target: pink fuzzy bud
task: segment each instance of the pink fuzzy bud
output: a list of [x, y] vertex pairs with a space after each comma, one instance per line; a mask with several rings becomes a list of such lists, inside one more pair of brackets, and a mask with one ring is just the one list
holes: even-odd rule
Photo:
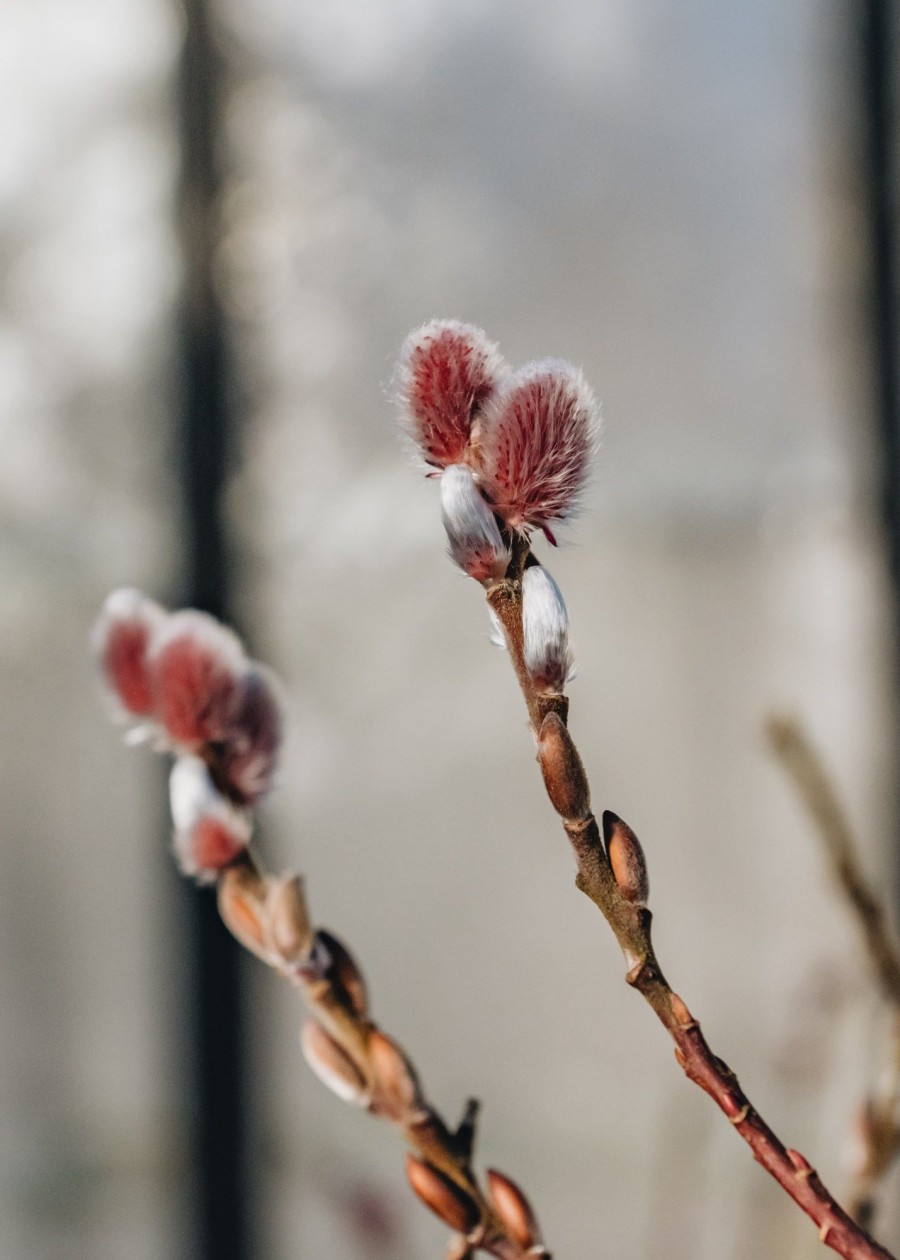
[[238, 679], [229, 710], [227, 725], [219, 735], [222, 745], [217, 762], [229, 786], [241, 800], [248, 804], [254, 803], [271, 788], [282, 739], [283, 718], [278, 684], [273, 674], [263, 666], [252, 664]]
[[253, 829], [248, 815], [234, 806], [218, 792], [203, 761], [193, 756], [182, 756], [175, 761], [170, 778], [170, 802], [175, 831], [175, 854], [182, 872], [204, 882], [212, 881], [221, 870], [230, 865], [247, 847]]
[[525, 665], [538, 691], [561, 692], [570, 675], [572, 659], [568, 638], [568, 614], [559, 588], [545, 568], [536, 564], [525, 569], [522, 581], [522, 616]]
[[499, 580], [505, 574], [510, 558], [509, 548], [503, 541], [494, 514], [478, 490], [473, 474], [466, 465], [454, 464], [445, 469], [441, 477], [441, 498], [442, 518], [449, 542], [450, 557], [470, 576], [483, 583]]
[[506, 366], [496, 346], [477, 327], [450, 320], [435, 320], [411, 333], [403, 346], [398, 365], [399, 392], [406, 426], [429, 464], [441, 467], [465, 461], [474, 420], [506, 371]]
[[553, 521], [565, 521], [577, 508], [587, 477], [596, 442], [599, 419], [598, 405], [581, 372], [564, 361], [548, 360], [528, 365], [506, 380], [486, 405], [481, 426], [482, 480], [487, 496], [510, 527], [521, 530], [530, 527], [546, 528]]
[[171, 615], [151, 645], [150, 668], [157, 716], [169, 737], [175, 744], [195, 750], [226, 737], [238, 695], [239, 682], [246, 670], [246, 661], [240, 641], [231, 631], [210, 616], [194, 610], [184, 610]]
[[154, 697], [148, 664], [148, 650], [151, 639], [160, 629], [166, 617], [164, 610], [136, 589], [122, 588], [111, 593], [105, 602], [93, 634], [94, 647], [104, 679], [125, 715], [149, 717], [154, 711]]

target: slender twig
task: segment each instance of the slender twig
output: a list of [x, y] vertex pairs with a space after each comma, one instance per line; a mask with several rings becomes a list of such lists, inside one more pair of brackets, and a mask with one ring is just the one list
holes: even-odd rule
[[456, 1128], [449, 1127], [427, 1100], [410, 1058], [371, 1020], [365, 983], [355, 960], [336, 937], [312, 926], [302, 879], [296, 875], [272, 876], [264, 872], [249, 848], [255, 806], [271, 788], [282, 738], [283, 718], [276, 679], [257, 662], [248, 659], [237, 637], [218, 622], [194, 609], [171, 614], [136, 590], [122, 589], [109, 596], [93, 633], [98, 662], [116, 716], [133, 724], [129, 738], [149, 738], [158, 749], [176, 754], [169, 785], [175, 857], [182, 873], [216, 886], [218, 911], [234, 939], [296, 986], [313, 1016], [302, 1029], [301, 1042], [309, 1066], [340, 1098], [394, 1124], [411, 1149], [405, 1169], [413, 1191], [453, 1232], [448, 1260], [468, 1260], [479, 1250], [502, 1260], [548, 1257], [533, 1211], [521, 1190], [503, 1173], [487, 1169], [483, 1193], [472, 1167], [478, 1103], [470, 1099]]
[[837, 1203], [803, 1155], [785, 1146], [745, 1096], [733, 1071], [711, 1051], [697, 1022], [664, 977], [651, 942], [651, 914], [644, 904], [643, 857], [636, 836], [612, 813], [603, 814], [603, 835], [589, 807], [586, 776], [566, 726], [568, 703], [563, 695], [537, 689], [525, 663], [522, 612], [522, 575], [527, 563], [532, 563], [527, 539], [512, 535], [512, 559], [504, 579], [487, 585], [487, 601], [502, 625], [511, 660], [523, 692], [535, 738], [548, 750], [540, 756], [550, 801], [561, 814], [578, 863], [577, 887], [598, 906], [615, 934], [629, 966], [627, 981], [643, 995], [674, 1041], [676, 1058], [688, 1077], [708, 1093], [765, 1168], [817, 1226], [821, 1241], [848, 1260], [888, 1260], [890, 1253], [871, 1238]]
[[[297, 988], [317, 1023], [319, 1040], [305, 1046], [311, 1064], [342, 1096], [395, 1125], [422, 1162], [407, 1166], [414, 1191], [457, 1232], [451, 1244], [451, 1254], [463, 1258], [482, 1250], [502, 1260], [522, 1260], [523, 1256], [551, 1258], [538, 1240], [533, 1219], [525, 1246], [480, 1188], [472, 1167], [477, 1101], [469, 1100], [457, 1129], [451, 1129], [426, 1100], [415, 1069], [403, 1050], [382, 1032], [368, 1014], [364, 983], [357, 965], [341, 943], [325, 931], [303, 933], [305, 941], [296, 958], [286, 958], [273, 941], [273, 890], [285, 883], [266, 875], [248, 849], [219, 876], [219, 904], [223, 919], [238, 940], [285, 977]], [[501, 1178], [522, 1201], [510, 1205], [522, 1239], [524, 1198], [505, 1178]], [[308, 923], [302, 886], [294, 879], [294, 892], [301, 900], [292, 917]], [[497, 1174], [488, 1174], [496, 1190]]]
[[868, 1228], [874, 1220], [880, 1184], [900, 1151], [900, 944], [890, 928], [885, 907], [864, 875], [858, 845], [835, 788], [819, 754], [801, 723], [792, 715], [772, 715], [765, 724], [770, 745], [809, 810], [822, 841], [833, 875], [844, 900], [851, 907], [864, 939], [874, 981], [891, 1010], [891, 1043], [885, 1072], [875, 1091], [864, 1103], [858, 1126], [862, 1149], [852, 1192], [851, 1211], [856, 1220]]

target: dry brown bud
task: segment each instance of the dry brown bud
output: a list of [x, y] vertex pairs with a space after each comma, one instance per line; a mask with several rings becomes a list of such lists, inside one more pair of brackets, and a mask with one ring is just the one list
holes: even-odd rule
[[374, 1076], [379, 1087], [402, 1115], [422, 1107], [423, 1101], [415, 1069], [401, 1049], [381, 1030], [374, 1029], [369, 1040], [369, 1050]]
[[590, 791], [584, 767], [567, 728], [557, 713], [551, 712], [546, 715], [541, 726], [538, 745], [538, 757], [548, 795], [555, 810], [567, 821], [577, 821], [588, 817], [590, 813]]
[[488, 1170], [487, 1174], [488, 1192], [492, 1203], [512, 1239], [525, 1251], [541, 1243], [540, 1233], [536, 1217], [525, 1195], [511, 1180], [496, 1170]]
[[361, 1106], [366, 1106], [369, 1100], [364, 1077], [346, 1053], [316, 1020], [309, 1020], [302, 1028], [300, 1037], [302, 1050], [307, 1063], [319, 1079], [339, 1097], [343, 1100]]
[[355, 960], [340, 940], [325, 930], [318, 930], [317, 937], [327, 951], [330, 961], [328, 972], [330, 979], [336, 980], [347, 995], [354, 1013], [361, 1018], [366, 1018], [368, 1011], [368, 996], [365, 981]]
[[478, 1222], [480, 1214], [476, 1203], [464, 1190], [428, 1164], [408, 1154], [406, 1162], [407, 1176], [413, 1191], [446, 1224], [463, 1235], [468, 1235]]
[[218, 887], [218, 905], [220, 914], [227, 927], [240, 943], [266, 962], [271, 962], [271, 954], [265, 936], [265, 901], [268, 889], [267, 882], [250, 866], [242, 864], [226, 869], [221, 875]]
[[295, 963], [308, 955], [313, 939], [302, 879], [299, 875], [288, 875], [272, 882], [266, 904], [266, 922], [268, 939], [273, 952], [287, 964]]
[[644, 853], [635, 833], [623, 820], [610, 811], [605, 811], [603, 815], [603, 832], [610, 864], [618, 887], [624, 898], [633, 904], [646, 905], [649, 891], [648, 875]]

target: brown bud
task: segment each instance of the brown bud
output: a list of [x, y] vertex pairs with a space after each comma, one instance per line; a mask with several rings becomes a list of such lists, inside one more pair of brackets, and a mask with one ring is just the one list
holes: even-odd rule
[[313, 940], [302, 879], [299, 875], [287, 875], [271, 883], [266, 905], [266, 922], [268, 939], [273, 952], [287, 964], [296, 963], [308, 954]]
[[551, 712], [545, 716], [541, 726], [538, 745], [538, 757], [548, 795], [555, 810], [567, 821], [578, 821], [590, 815], [590, 791], [584, 767], [567, 728], [557, 713]]
[[368, 1105], [368, 1093], [363, 1075], [345, 1052], [320, 1024], [313, 1020], [308, 1020], [301, 1030], [301, 1047], [306, 1061], [318, 1078], [342, 1100], [361, 1106]]
[[406, 1161], [406, 1171], [410, 1185], [419, 1198], [446, 1224], [461, 1234], [468, 1235], [479, 1221], [480, 1213], [475, 1202], [464, 1190], [428, 1164], [408, 1154]]
[[373, 1071], [377, 1084], [399, 1113], [404, 1114], [422, 1107], [423, 1101], [417, 1076], [414, 1068], [402, 1050], [386, 1034], [375, 1028], [369, 1037], [369, 1050]]
[[328, 971], [329, 978], [337, 981], [346, 994], [353, 1010], [361, 1019], [368, 1015], [368, 997], [365, 981], [354, 959], [341, 941], [326, 931], [320, 930], [317, 934], [317, 938], [325, 948], [330, 959], [330, 965]]
[[535, 1215], [526, 1197], [515, 1183], [496, 1170], [488, 1170], [487, 1174], [488, 1192], [492, 1203], [512, 1239], [525, 1251], [540, 1243], [540, 1232]]
[[272, 961], [265, 935], [265, 901], [268, 889], [266, 880], [251, 866], [242, 864], [224, 870], [219, 880], [218, 891], [218, 906], [220, 914], [227, 927], [239, 942], [266, 962]]
[[603, 832], [610, 864], [619, 890], [624, 898], [630, 902], [640, 905], [646, 904], [649, 891], [648, 875], [643, 850], [634, 832], [624, 821], [609, 810], [603, 813]]

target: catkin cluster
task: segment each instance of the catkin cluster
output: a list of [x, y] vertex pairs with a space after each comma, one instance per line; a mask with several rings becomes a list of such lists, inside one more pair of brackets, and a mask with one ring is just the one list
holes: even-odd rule
[[94, 631], [95, 654], [116, 716], [129, 724], [129, 741], [144, 739], [175, 756], [169, 781], [175, 855], [182, 872], [202, 883], [216, 883], [220, 914], [237, 941], [297, 986], [312, 1014], [301, 1031], [302, 1052], [313, 1072], [337, 1097], [397, 1126], [412, 1149], [405, 1162], [408, 1179], [416, 1195], [453, 1231], [449, 1256], [464, 1260], [480, 1249], [502, 1260], [547, 1257], [531, 1205], [515, 1183], [497, 1170], [488, 1170], [483, 1192], [472, 1169], [475, 1107], [470, 1106], [457, 1130], [450, 1130], [425, 1097], [418, 1075], [408, 1056], [371, 1018], [366, 984], [354, 957], [334, 935], [311, 924], [302, 878], [294, 873], [274, 877], [262, 871], [249, 850], [255, 807], [273, 784], [282, 732], [279, 687], [270, 672], [248, 658], [238, 638], [215, 619], [192, 609], [169, 613], [138, 591], [123, 588], [108, 597]]

